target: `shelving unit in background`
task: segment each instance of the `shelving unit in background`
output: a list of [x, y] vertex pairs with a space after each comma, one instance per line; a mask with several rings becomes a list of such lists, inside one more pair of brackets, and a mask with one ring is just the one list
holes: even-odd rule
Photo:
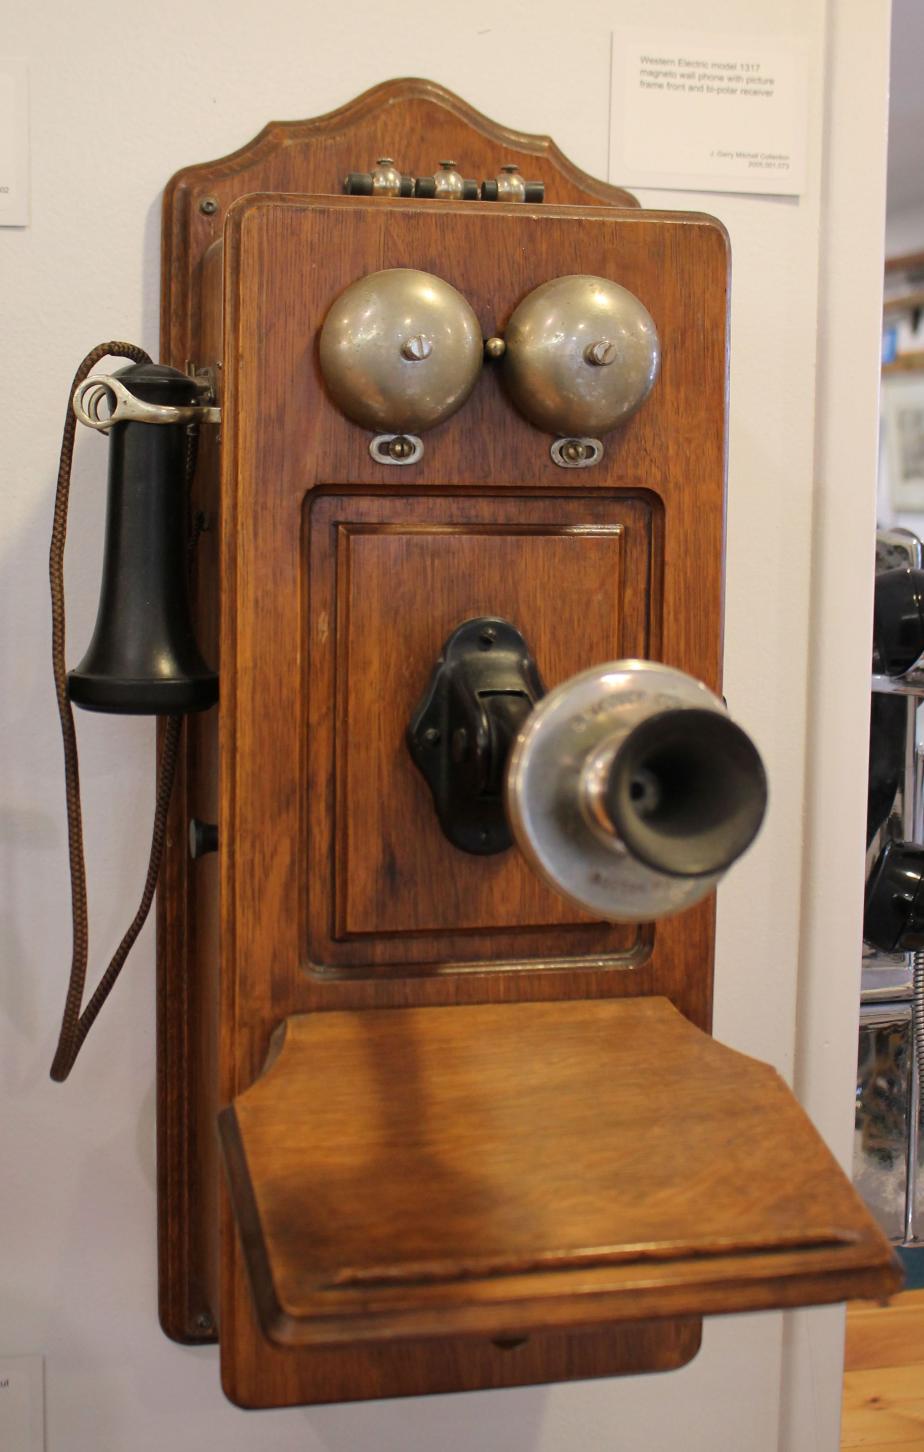
[[883, 357], [882, 372], [885, 377], [924, 369], [924, 251], [886, 259], [885, 268], [883, 312]]

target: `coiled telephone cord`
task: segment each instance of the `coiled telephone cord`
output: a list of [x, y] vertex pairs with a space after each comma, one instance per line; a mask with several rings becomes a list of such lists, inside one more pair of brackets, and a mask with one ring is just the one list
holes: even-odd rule
[[[89, 945], [86, 876], [77, 745], [72, 707], [68, 696], [65, 657], [65, 613], [63, 568], [71, 472], [77, 421], [70, 403], [77, 387], [101, 359], [110, 356], [124, 357], [136, 363], [151, 363], [150, 355], [134, 344], [112, 341], [98, 345], [82, 361], [71, 384], [61, 446], [49, 563], [52, 616], [52, 662], [64, 753], [73, 944], [69, 982], [57, 1047], [50, 1073], [53, 1080], [60, 1082], [68, 1077], [88, 1032], [109, 995], [149, 913], [155, 891], [166, 835], [167, 816], [177, 761], [181, 723], [179, 715], [166, 718], [157, 777], [155, 817], [145, 883], [137, 911], [87, 1004], [83, 1007]], [[194, 456], [191, 448], [188, 460], [188, 471]]]
[[918, 1079], [918, 1086], [921, 1105], [924, 1110], [924, 951], [918, 950], [912, 954], [913, 977], [912, 998], [912, 1014], [914, 1045]]

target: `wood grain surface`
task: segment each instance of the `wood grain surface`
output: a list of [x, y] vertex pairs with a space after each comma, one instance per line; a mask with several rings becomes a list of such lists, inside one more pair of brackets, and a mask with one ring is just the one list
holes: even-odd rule
[[843, 1449], [863, 1448], [865, 1452], [924, 1452], [924, 1290], [915, 1290], [898, 1295], [889, 1306], [850, 1305], [847, 1310], [844, 1391], [842, 1413], [841, 1444]]
[[222, 1115], [222, 1134], [254, 1293], [265, 1333], [281, 1345], [318, 1345], [431, 1334], [523, 1335], [529, 1331], [719, 1309], [724, 1312], [841, 1298], [856, 1291], [897, 1289], [901, 1277], [885, 1239], [793, 1097], [772, 1070], [723, 1047], [693, 1027], [663, 998], [523, 1004], [300, 1015], [285, 1022], [266, 1073]]
[[[597, 208], [587, 214], [549, 207], [538, 224], [525, 210], [356, 203], [356, 199], [252, 198], [233, 210], [226, 241], [225, 351], [222, 483], [222, 839], [235, 845], [222, 859], [222, 953], [247, 1051], [235, 1029], [229, 1097], [256, 1075], [282, 1010], [663, 992], [703, 1028], [710, 1017], [712, 903], [658, 926], [631, 975], [609, 973], [598, 958], [632, 942], [625, 930], [597, 930], [577, 955], [574, 917], [514, 859], [473, 864], [443, 842], [401, 733], [447, 633], [474, 609], [514, 616], [550, 677], [565, 677], [627, 643], [718, 686], [724, 461], [721, 419], [724, 407], [725, 242], [713, 224]], [[366, 431], [348, 422], [328, 400], [316, 362], [316, 334], [334, 298], [356, 275], [410, 258], [445, 275], [467, 295], [488, 333], [501, 326], [521, 296], [555, 268], [616, 272], [645, 299], [670, 341], [652, 402], [614, 438], [600, 467], [568, 475], [549, 458], [549, 440], [515, 414], [489, 368], [463, 411], [429, 434], [423, 462], [395, 474], [370, 458]], [[621, 527], [625, 545], [614, 555], [612, 538], [554, 534], [569, 526]], [[330, 262], [306, 271], [303, 259], [321, 254]], [[424, 972], [375, 971], [405, 962]]]
[[[647, 585], [657, 533], [649, 501], [596, 493], [496, 498], [406, 494], [396, 488], [379, 497], [317, 495], [310, 510], [309, 692], [307, 859], [320, 866], [309, 878], [309, 954], [314, 968], [393, 966], [393, 972], [434, 972], [487, 959], [519, 965], [552, 957], [577, 963], [590, 952], [624, 968], [646, 956], [651, 935], [635, 927], [595, 925], [543, 884], [515, 850], [484, 859], [454, 849], [440, 830], [428, 788], [410, 760], [404, 733], [445, 640], [458, 623], [481, 614], [530, 621], [530, 642], [548, 687], [601, 660], [648, 654]], [[331, 774], [330, 721], [336, 722]]]
[[[695, 1023], [707, 1028], [711, 1014], [713, 903], [639, 933], [581, 924], [514, 862], [483, 865], [481, 880], [468, 861], [451, 867], [416, 770], [399, 744], [399, 724], [425, 682], [456, 609], [506, 610], [536, 644], [543, 670], [563, 678], [589, 663], [583, 631], [554, 620], [558, 601], [566, 623], [584, 617], [598, 647], [644, 640], [647, 652], [719, 686], [727, 267], [725, 234], [709, 220], [604, 208], [510, 208], [261, 196], [232, 206], [223, 246], [223, 409], [221, 485], [222, 669], [220, 827], [221, 940], [218, 1103], [228, 1103], [259, 1074], [273, 1030], [290, 1014], [326, 1010], [665, 994]], [[411, 262], [450, 280], [471, 302], [486, 335], [500, 330], [522, 295], [561, 271], [614, 275], [646, 302], [666, 340], [661, 376], [649, 404], [611, 440], [601, 466], [569, 475], [550, 460], [548, 439], [515, 414], [490, 367], [461, 413], [429, 433], [423, 463], [396, 474], [370, 459], [367, 432], [347, 421], [326, 397], [317, 363], [316, 338], [333, 299], [366, 271]], [[212, 1300], [220, 1306], [223, 1376], [235, 1399], [315, 1400], [323, 1383], [316, 1348], [272, 1355], [255, 1325], [230, 1211], [224, 1207]], [[369, 799], [356, 784], [356, 751], [395, 807], [389, 835], [404, 853], [400, 900], [416, 930], [402, 932], [382, 878], [381, 841], [364, 816]], [[526, 562], [527, 543], [541, 579], [566, 526], [622, 527], [624, 543], [613, 560], [611, 538], [569, 536], [568, 566], [540, 596]], [[516, 915], [508, 918], [490, 879], [513, 873]], [[583, 571], [600, 586], [607, 558], [614, 562], [601, 598], [588, 603]], [[366, 671], [387, 682], [389, 698], [374, 708]], [[352, 1396], [379, 1384], [371, 1371], [356, 1373]], [[405, 839], [419, 834], [431, 850], [422, 853]], [[465, 543], [477, 525], [479, 550]]]
[[587, 174], [569, 160], [549, 137], [520, 132], [496, 123], [436, 82], [408, 77], [375, 86], [347, 104], [324, 115], [300, 121], [270, 122], [256, 137], [226, 157], [183, 168], [170, 180], [165, 191], [161, 243], [161, 343], [164, 360], [181, 367], [197, 353], [202, 292], [200, 273], [204, 253], [221, 236], [227, 211], [238, 198], [256, 192], [339, 194], [346, 172], [367, 170], [383, 153], [393, 157], [403, 172], [416, 176], [433, 175], [443, 157], [454, 157], [468, 176], [493, 177], [504, 162], [518, 163], [527, 179], [544, 181], [548, 202], [638, 207], [632, 193]]
[[[529, 1283], [528, 1335], [504, 1299], [509, 1262], [485, 1274], [484, 1245], [473, 1239], [483, 1296], [456, 1278], [451, 1326], [427, 1301], [445, 1292], [429, 1282], [393, 1341], [367, 1329], [354, 1304], [378, 1288], [339, 1285], [337, 1345], [305, 1332], [308, 1285], [292, 1290], [299, 1248], [285, 1254], [260, 1231], [273, 1173], [249, 1173], [250, 1138], [237, 1130], [288, 1061], [260, 1080], [274, 1032], [288, 1019], [332, 1034], [337, 1023], [515, 1012], [627, 1011], [660, 996], [701, 1031], [711, 1027], [714, 903], [653, 926], [616, 928], [587, 921], [531, 877], [513, 854], [476, 864], [447, 847], [400, 736], [445, 636], [469, 613], [507, 614], [525, 634], [549, 683], [628, 650], [668, 662], [720, 690], [728, 285], [727, 238], [717, 222], [697, 215], [639, 212], [627, 195], [581, 175], [546, 140], [508, 134], [427, 82], [390, 84], [319, 121], [270, 127], [238, 155], [181, 172], [165, 195], [163, 332], [166, 361], [215, 365], [222, 408], [221, 437], [206, 440], [191, 503], [206, 525], [196, 552], [195, 606], [207, 655], [221, 667], [221, 709], [187, 722], [159, 916], [159, 1152], [162, 1321], [169, 1334], [192, 1341], [220, 1332], [223, 1387], [241, 1405], [270, 1406], [674, 1368], [696, 1354], [700, 1313], [883, 1290], [893, 1273], [850, 1201], [835, 1193], [839, 1224], [824, 1218], [810, 1177], [795, 1177], [781, 1195], [793, 1214], [777, 1223], [746, 1194], [730, 1260], [715, 1223], [708, 1249], [688, 1250], [712, 1209], [708, 1177], [689, 1187], [676, 1163], [659, 1189], [637, 1176], [646, 1138], [632, 1131], [618, 1195], [585, 1120], [572, 1146], [591, 1188], [580, 1192], [586, 1222], [554, 1196], [546, 1215], [509, 1222], [519, 1277]], [[317, 334], [335, 297], [364, 273], [398, 265], [436, 272], [466, 295], [486, 336], [499, 332], [524, 294], [553, 276], [578, 272], [608, 276], [633, 291], [653, 315], [663, 343], [661, 376], [646, 406], [608, 441], [601, 465], [573, 473], [555, 467], [546, 437], [514, 412], [491, 365], [461, 412], [427, 435], [423, 462], [395, 471], [369, 457], [369, 434], [340, 415], [322, 387]], [[387, 150], [406, 171], [431, 171], [439, 155], [457, 155], [466, 173], [490, 175], [507, 156], [547, 183], [545, 206], [435, 203], [322, 195]], [[415, 1076], [430, 1050], [370, 1041], [369, 1052], [330, 1057], [320, 1092], [346, 1103], [362, 1064], [409, 1133], [400, 1179], [414, 1182]], [[419, 1240], [407, 1267], [461, 1260], [470, 1234], [451, 1213], [460, 1178], [474, 1193], [473, 1161], [435, 1183], [439, 1214], [407, 1218]], [[386, 1242], [341, 1232], [361, 1212], [344, 1187], [344, 1203], [332, 1209], [326, 1275], [383, 1264]], [[215, 1117], [235, 1101], [227, 1131], [236, 1204], [254, 1272], [257, 1304], [285, 1346], [274, 1345], [258, 1325], [231, 1201], [221, 1188]], [[646, 1300], [638, 1255], [648, 1214], [679, 1196], [683, 1223], [652, 1218], [657, 1276]], [[666, 1066], [639, 1046], [624, 1068], [643, 1125], [646, 1097]], [[219, 855], [189, 863], [185, 829], [191, 815], [219, 822]], [[475, 1147], [485, 1111], [466, 1113], [466, 1092], [444, 1108], [446, 1133]], [[362, 1188], [365, 1203], [396, 1193], [389, 1142]], [[613, 1253], [579, 1268], [536, 1268], [537, 1254], [587, 1255], [589, 1233]], [[326, 1166], [291, 1163], [290, 1187], [309, 1204]], [[556, 1151], [561, 1162], [566, 1119], [586, 1106], [569, 1063]], [[774, 1087], [765, 1135], [798, 1110]], [[700, 1052], [706, 1078], [726, 1058]], [[265, 1307], [283, 1291], [282, 1320]], [[348, 1149], [353, 1112], [340, 1122]], [[376, 1265], [353, 1254], [367, 1242]], [[602, 1046], [589, 1028], [588, 1055]]]

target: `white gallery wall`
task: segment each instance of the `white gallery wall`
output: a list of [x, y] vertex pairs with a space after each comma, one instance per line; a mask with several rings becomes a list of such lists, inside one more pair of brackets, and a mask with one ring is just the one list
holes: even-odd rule
[[[182, 3], [96, 14], [58, 0], [41, 0], [7, 15], [1, 47], [30, 61], [32, 218], [28, 229], [0, 231], [0, 418], [3, 734], [0, 848], [2, 963], [0, 970], [0, 1355], [45, 1354], [49, 1452], [195, 1452], [209, 1444], [233, 1452], [685, 1452], [836, 1452], [841, 1320], [836, 1310], [709, 1321], [701, 1354], [687, 1369], [665, 1376], [353, 1406], [242, 1414], [221, 1396], [215, 1349], [179, 1348], [159, 1332], [155, 1300], [153, 929], [146, 931], [67, 1086], [48, 1080], [70, 951], [61, 752], [50, 672], [47, 555], [58, 445], [69, 381], [81, 356], [101, 338], [133, 339], [157, 355], [159, 205], [163, 184], [178, 167], [234, 150], [270, 120], [320, 114], [390, 75], [430, 75], [506, 125], [549, 133], [581, 167], [607, 175], [610, 114], [610, 31], [618, 24], [804, 39], [809, 49], [808, 189], [800, 199], [640, 191], [643, 204], [716, 213], [732, 234], [733, 278], [725, 690], [733, 711], [766, 755], [772, 807], [761, 840], [720, 892], [715, 1030], [729, 1044], [774, 1063], [795, 1085], [838, 1154], [849, 1148], [857, 995], [863, 831], [888, 39], [887, 0], [539, 0], [506, 6], [402, 0], [386, 10], [361, 0], [321, 8], [284, 0]], [[152, 805], [152, 723], [84, 715], [79, 722], [94, 960], [99, 966], [133, 910], [142, 879]], [[105, 444], [84, 434], [78, 441], [67, 558], [70, 660], [83, 649], [95, 617], [104, 507]]]

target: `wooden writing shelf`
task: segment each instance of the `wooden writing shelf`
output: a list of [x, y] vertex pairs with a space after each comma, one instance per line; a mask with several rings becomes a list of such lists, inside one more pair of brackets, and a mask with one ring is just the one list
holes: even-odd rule
[[891, 1249], [790, 1093], [772, 1069], [725, 1048], [694, 1028], [663, 997], [622, 1001], [542, 1003], [310, 1014], [291, 1017], [278, 1033], [267, 1071], [220, 1118], [232, 1197], [261, 1328], [278, 1345], [307, 1347], [432, 1335], [527, 1336], [536, 1329], [589, 1327], [614, 1321], [762, 1309], [889, 1293], [901, 1280]]

